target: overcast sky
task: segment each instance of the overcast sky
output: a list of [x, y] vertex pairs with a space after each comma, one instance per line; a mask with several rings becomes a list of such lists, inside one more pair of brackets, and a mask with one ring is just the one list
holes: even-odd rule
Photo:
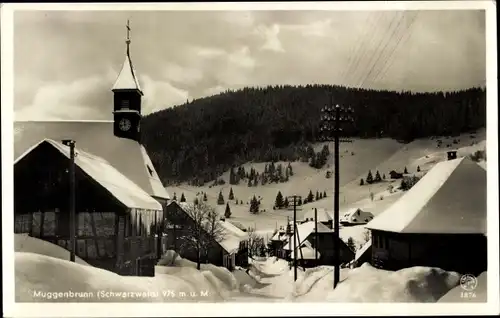
[[123, 62], [125, 53], [126, 21], [130, 17], [132, 45], [131, 56], [144, 92], [143, 112], [148, 113], [183, 103], [187, 100], [215, 94], [228, 88], [274, 84], [300, 84], [319, 83], [418, 91], [453, 90], [485, 85], [486, 54], [485, 21], [484, 11], [387, 11], [383, 12], [339, 11], [172, 11], [141, 12], [37, 11], [15, 12], [14, 32], [15, 112], [17, 120], [36, 119], [112, 119], [112, 94], [110, 90]]

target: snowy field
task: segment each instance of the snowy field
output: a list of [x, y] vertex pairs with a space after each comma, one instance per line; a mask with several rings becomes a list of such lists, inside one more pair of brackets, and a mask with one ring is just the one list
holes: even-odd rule
[[[249, 270], [239, 268], [232, 272], [226, 269], [209, 264], [203, 264], [200, 271], [196, 270], [196, 264], [181, 258], [172, 251], [167, 252], [156, 268], [156, 277], [138, 277], [122, 276], [81, 263], [72, 263], [67, 260], [67, 256], [62, 248], [33, 238], [23, 239], [24, 244], [16, 246], [15, 261], [16, 302], [435, 302], [458, 285], [460, 276], [456, 273], [443, 271], [435, 268], [416, 267], [393, 272], [376, 269], [367, 264], [355, 269], [341, 269], [341, 281], [336, 290], [333, 290], [333, 267], [322, 266], [305, 270], [298, 268], [298, 280], [293, 282], [293, 271], [286, 261], [273, 257], [250, 260]], [[16, 240], [21, 240], [23, 235], [16, 235]]]

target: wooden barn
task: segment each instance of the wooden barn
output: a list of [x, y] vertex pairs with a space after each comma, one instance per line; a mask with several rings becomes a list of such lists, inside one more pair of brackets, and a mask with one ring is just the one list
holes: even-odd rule
[[[125, 60], [112, 90], [114, 97], [113, 106], [109, 105], [109, 110], [113, 112], [113, 121], [14, 121], [14, 159], [16, 159], [14, 181], [16, 208], [21, 209], [15, 211], [16, 216], [39, 211], [44, 214], [54, 212], [59, 216], [57, 228], [61, 231], [67, 227], [67, 190], [58, 184], [69, 177], [63, 174], [69, 166], [68, 159], [64, 157], [67, 150], [58, 143], [63, 140], [73, 140], [81, 158], [94, 158], [93, 162], [97, 165], [106, 162], [107, 171], [114, 171], [131, 182], [125, 183], [135, 189], [139, 189], [155, 200], [164, 210], [170, 198], [161, 181], [144, 146], [141, 142], [141, 125], [142, 112], [141, 99], [143, 95], [130, 56], [128, 38]], [[100, 213], [111, 213], [115, 215], [126, 215], [124, 203], [117, 199], [111, 199], [114, 194], [92, 177], [80, 166], [78, 172], [80, 180], [78, 186], [88, 189], [89, 193], [82, 193], [80, 188], [77, 200], [78, 213], [86, 209], [100, 212], [90, 214], [96, 227], [93, 232], [102, 231], [99, 222]], [[54, 158], [54, 162], [39, 158], [39, 153], [48, 153]], [[43, 172], [46, 163], [51, 165], [52, 176]], [[30, 192], [25, 189], [34, 189], [43, 186], [39, 193]], [[27, 180], [31, 174], [40, 179]], [[135, 270], [122, 270], [118, 272], [138, 272]], [[134, 194], [129, 191], [127, 195], [134, 199]], [[161, 251], [159, 241], [156, 251]], [[144, 256], [149, 255], [148, 251], [143, 251]], [[113, 183], [114, 188], [121, 185]], [[143, 196], [137, 190], [137, 196]], [[45, 222], [45, 215], [40, 221]], [[55, 203], [56, 197], [61, 201]], [[18, 185], [26, 184], [26, 188]], [[102, 203], [96, 198], [102, 198]], [[130, 217], [136, 217], [134, 212]], [[28, 160], [31, 164], [25, 164]], [[121, 229], [125, 225], [119, 225]]]
[[466, 157], [439, 162], [416, 184], [402, 197], [388, 209], [366, 225], [372, 232], [372, 265], [382, 268], [394, 270], [415, 266], [429, 266], [462, 273], [478, 274], [486, 270], [487, 258], [486, 218], [487, 214], [486, 203], [486, 170]]
[[[157, 246], [154, 235], [163, 213], [162, 205], [103, 159], [76, 148], [75, 153], [75, 167], [76, 255], [94, 266], [112, 271], [122, 275], [154, 275], [154, 266], [157, 256]], [[14, 233], [27, 233], [32, 236], [70, 249], [69, 216], [70, 192], [68, 171], [70, 154], [70, 147], [46, 138], [17, 159], [14, 165]]]
[[[310, 221], [297, 225], [297, 236], [292, 232], [290, 238], [283, 247], [286, 255], [286, 259], [291, 260], [292, 258], [294, 248], [293, 237], [295, 236], [297, 251], [297, 259], [301, 258], [299, 247], [306, 250], [311, 249], [318, 252], [318, 260], [313, 261], [309, 259], [306, 263], [310, 266], [327, 265], [335, 265], [334, 258], [334, 232], [319, 222], [317, 225], [317, 231], [315, 228], [315, 222]], [[354, 252], [339, 238], [338, 243], [340, 247], [339, 264], [348, 263], [354, 259]]]
[[248, 265], [248, 234], [229, 222], [221, 219], [217, 219], [217, 233], [215, 237], [208, 232], [215, 227], [205, 226], [199, 226], [203, 222], [210, 222], [209, 220], [203, 219], [199, 219], [190, 212], [194, 208], [194, 203], [182, 203], [173, 201], [168, 204], [164, 217], [164, 232], [166, 235], [166, 241], [163, 250], [174, 250], [183, 258], [196, 262], [198, 257], [197, 250], [189, 244], [186, 244], [188, 240], [192, 240], [194, 234], [197, 239], [204, 241], [203, 253], [199, 256], [201, 263], [209, 263], [218, 266], [223, 266], [232, 271], [236, 266], [244, 267]]
[[395, 170], [391, 170], [389, 173], [390, 178], [393, 179], [402, 179], [403, 177], [403, 173], [397, 172]]

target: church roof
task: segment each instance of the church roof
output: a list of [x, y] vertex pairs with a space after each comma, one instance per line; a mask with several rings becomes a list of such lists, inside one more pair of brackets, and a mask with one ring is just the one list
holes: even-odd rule
[[113, 136], [113, 121], [16, 121], [14, 125], [14, 160], [44, 139], [52, 139], [58, 141], [65, 139], [72, 139], [76, 142], [75, 147], [89, 153], [102, 158], [108, 162], [121, 173], [150, 195], [159, 198], [166, 199], [170, 198], [161, 181], [143, 145], [133, 140]]
[[136, 76], [136, 73], [130, 58], [128, 54], [127, 54], [123, 63], [122, 68], [112, 88], [113, 91], [118, 90], [138, 90], [142, 93], [139, 82]]
[[366, 225], [368, 229], [400, 233], [445, 234], [486, 234], [486, 225], [487, 207], [486, 196], [487, 192], [486, 171], [476, 163], [464, 157], [462, 158], [444, 161], [437, 164], [418, 182], [394, 204]]

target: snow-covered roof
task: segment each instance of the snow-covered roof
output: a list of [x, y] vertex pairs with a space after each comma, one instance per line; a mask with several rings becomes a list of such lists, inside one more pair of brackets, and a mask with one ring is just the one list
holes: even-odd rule
[[456, 159], [444, 161], [437, 164], [416, 184], [394, 204], [366, 225], [368, 229], [404, 233], [425, 233], [448, 234], [466, 233], [471, 234], [486, 234], [486, 171], [474, 162], [464, 157]]
[[163, 186], [154, 166], [151, 162], [144, 146], [133, 140], [113, 136], [113, 121], [15, 121], [14, 126], [14, 158], [18, 159], [31, 148], [39, 143], [45, 138], [54, 140], [71, 139], [76, 140], [76, 148], [100, 157], [107, 161], [121, 173], [131, 180], [151, 196], [164, 199], [170, 199], [169, 195]]
[[[248, 234], [232, 224], [230, 222], [219, 220], [219, 223], [223, 231], [223, 237], [222, 241], [218, 242], [225, 251], [229, 253], [232, 253], [238, 250], [240, 242], [248, 239]], [[172, 201], [167, 205], [169, 206], [172, 204], [176, 204], [184, 210], [194, 207], [194, 203], [190, 202], [180, 202]]]
[[358, 261], [369, 249], [372, 245], [371, 237], [361, 248], [356, 251], [355, 257], [354, 261]]
[[[310, 234], [315, 232], [315, 222], [313, 221], [310, 221], [297, 225], [297, 234], [292, 236], [295, 236], [296, 245], [294, 246], [298, 246], [308, 238]], [[317, 222], [317, 232], [320, 233], [327, 233], [332, 232], [334, 231], [330, 229], [321, 223]], [[290, 243], [294, 243], [289, 241], [283, 248], [283, 249], [288, 250], [292, 250], [293, 248], [290, 244]]]
[[[162, 211], [162, 207], [160, 203], [112, 166], [111, 164], [104, 159], [79, 149], [75, 147], [75, 165], [78, 167], [90, 177], [107, 190], [119, 201], [126, 207], [131, 208], [151, 210]], [[69, 147], [51, 139], [44, 139], [15, 161], [16, 163], [41, 145], [46, 143], [52, 146], [69, 159], [70, 157], [70, 151]]]
[[[320, 222], [329, 222], [333, 220], [332, 214], [325, 209], [323, 208], [319, 208], [321, 209], [317, 209], [317, 221]], [[303, 219], [305, 220], [309, 219], [314, 220], [315, 218], [315, 213], [314, 209], [315, 208], [311, 209], [305, 213]]]
[[142, 95], [142, 92], [138, 80], [136, 76], [136, 73], [130, 58], [128, 54], [127, 54], [123, 63], [122, 68], [112, 88], [113, 91], [118, 90], [127, 90], [134, 89], [140, 91]]
[[[316, 257], [316, 251], [308, 241], [305, 241], [300, 248], [301, 249], [297, 248], [297, 259], [315, 259]], [[294, 258], [294, 252], [296, 251], [291, 251], [291, 257]], [[318, 250], [317, 255], [319, 259], [320, 255], [319, 251]]]

